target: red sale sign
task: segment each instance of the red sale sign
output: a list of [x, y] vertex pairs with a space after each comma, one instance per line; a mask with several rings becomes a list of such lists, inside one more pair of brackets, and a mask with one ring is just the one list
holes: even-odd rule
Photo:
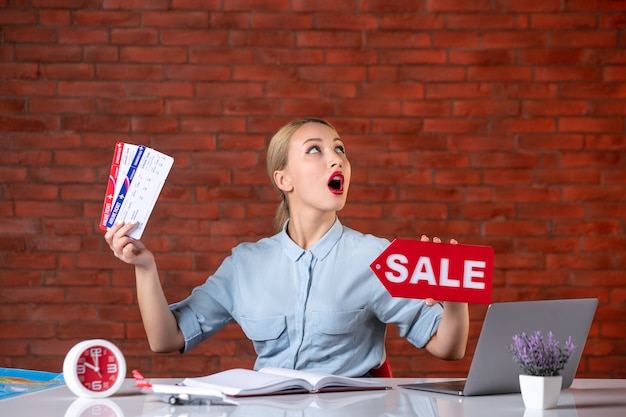
[[432, 298], [439, 301], [448, 301], [487, 304], [491, 303], [494, 251], [492, 247], [484, 246], [423, 242], [415, 240], [395, 239], [374, 261], [370, 266], [378, 278], [392, 296], [417, 299]]

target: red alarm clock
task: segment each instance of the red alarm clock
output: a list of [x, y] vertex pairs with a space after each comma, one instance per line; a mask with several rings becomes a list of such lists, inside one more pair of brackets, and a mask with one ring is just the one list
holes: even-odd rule
[[68, 388], [79, 397], [94, 398], [108, 397], [116, 392], [121, 386], [125, 379], [126, 373], [126, 363], [122, 352], [112, 343], [106, 340], [96, 339], [79, 342], [66, 355], [63, 366], [63, 375]]

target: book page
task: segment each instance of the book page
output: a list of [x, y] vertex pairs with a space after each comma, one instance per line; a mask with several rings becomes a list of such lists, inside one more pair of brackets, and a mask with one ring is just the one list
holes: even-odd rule
[[364, 378], [353, 378], [330, 374], [300, 370], [271, 367], [260, 369], [259, 373], [268, 373], [293, 378], [299, 378], [306, 379], [313, 387], [316, 392], [327, 387], [366, 388], [374, 389], [378, 388], [382, 389], [386, 387], [377, 382]]
[[233, 396], [258, 395], [280, 393], [281, 391], [290, 390], [285, 392], [291, 393], [298, 392], [310, 392], [313, 388], [307, 381], [301, 378], [293, 378], [281, 375], [257, 372], [252, 370], [242, 369], [237, 368], [202, 377], [194, 378], [186, 378], [183, 382], [184, 385], [198, 387], [208, 387], [220, 390], [226, 395]]

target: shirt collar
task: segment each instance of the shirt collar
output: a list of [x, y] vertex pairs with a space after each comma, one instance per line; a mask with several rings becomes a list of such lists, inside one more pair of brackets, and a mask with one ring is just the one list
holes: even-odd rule
[[[340, 239], [343, 231], [343, 226], [337, 217], [335, 221], [327, 233], [309, 250], [316, 259], [322, 260], [327, 256]], [[295, 243], [289, 236], [287, 232], [287, 227], [289, 220], [287, 220], [284, 225], [282, 231], [277, 236], [286, 254], [292, 261], [296, 262], [306, 251]]]

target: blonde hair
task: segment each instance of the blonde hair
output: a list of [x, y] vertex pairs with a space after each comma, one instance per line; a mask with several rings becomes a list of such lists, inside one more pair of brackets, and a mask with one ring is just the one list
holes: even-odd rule
[[293, 121], [285, 125], [276, 132], [270, 141], [268, 148], [266, 162], [267, 172], [272, 182], [279, 192], [281, 197], [281, 201], [274, 217], [274, 225], [277, 231], [280, 231], [289, 217], [289, 209], [286, 195], [276, 184], [274, 180], [274, 172], [285, 168], [287, 164], [287, 160], [290, 140], [294, 133], [303, 125], [307, 123], [319, 123], [327, 126], [336, 131], [335, 127], [330, 123], [324, 119], [312, 117], [309, 117]]

